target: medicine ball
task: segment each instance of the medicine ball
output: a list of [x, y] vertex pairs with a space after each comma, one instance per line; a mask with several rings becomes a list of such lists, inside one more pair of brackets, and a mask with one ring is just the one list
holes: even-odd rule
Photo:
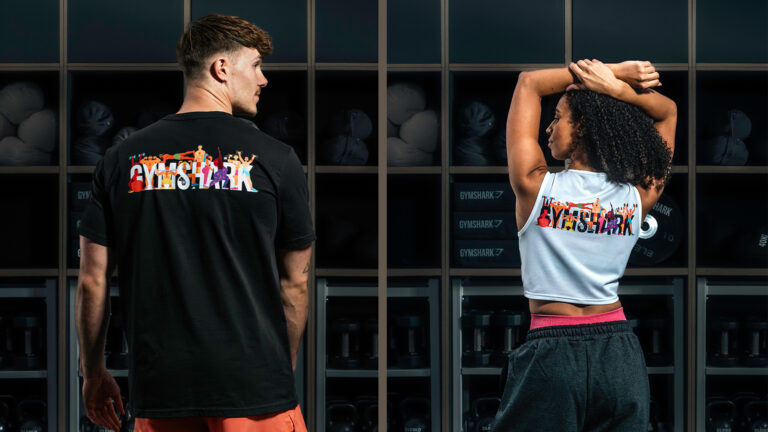
[[387, 116], [392, 123], [396, 125], [400, 125], [417, 113], [423, 111], [426, 107], [426, 96], [424, 90], [416, 84], [404, 82], [390, 85], [387, 90]]
[[7, 119], [4, 115], [0, 114], [0, 139], [10, 136], [15, 136], [17, 131], [16, 126]]
[[387, 120], [387, 137], [399, 137], [399, 126], [398, 126], [394, 124], [388, 119]]
[[57, 132], [56, 123], [57, 125], [56, 113], [50, 109], [45, 109], [33, 114], [21, 123], [18, 128], [18, 137], [23, 141], [40, 151], [49, 153], [53, 151], [55, 146]]
[[115, 146], [121, 143], [132, 134], [136, 132], [137, 128], [129, 126], [128, 127], [124, 127], [117, 131], [112, 139], [111, 146]]
[[492, 160], [487, 155], [490, 142], [489, 137], [473, 136], [468, 136], [455, 139], [454, 154], [454, 164], [458, 165], [481, 166], [487, 166], [492, 164]]
[[111, 108], [100, 102], [92, 100], [81, 106], [77, 113], [77, 128], [80, 133], [85, 136], [99, 136], [103, 135], [112, 128], [114, 121], [114, 117]]
[[51, 163], [51, 154], [47, 152], [42, 152], [38, 150], [16, 137], [11, 136], [0, 140], [0, 165], [9, 166], [31, 166], [46, 165]]
[[332, 132], [336, 135], [344, 135], [349, 136], [363, 140], [370, 136], [373, 129], [373, 125], [370, 117], [360, 109], [345, 109], [335, 115], [332, 122]]
[[704, 155], [706, 162], [718, 165], [742, 165], [746, 164], [749, 154], [745, 143], [739, 138], [728, 136], [719, 136], [705, 142]]
[[730, 109], [726, 114], [720, 133], [727, 136], [731, 136], [742, 140], [750, 136], [752, 125], [750, 118], [742, 111], [737, 109]]
[[407, 143], [400, 138], [391, 137], [387, 139], [388, 166], [424, 166], [431, 165], [434, 157], [432, 153], [425, 152]]
[[460, 131], [462, 136], [484, 136], [490, 133], [494, 128], [496, 124], [496, 118], [492, 110], [486, 105], [480, 102], [474, 101], [465, 106], [461, 111], [460, 120]]
[[88, 166], [95, 165], [100, 160], [101, 160], [109, 144], [109, 142], [105, 136], [83, 136], [76, 140], [72, 147], [71, 154], [71, 162], [75, 165], [84, 165]]
[[427, 153], [432, 153], [437, 149], [439, 134], [439, 125], [438, 116], [436, 112], [432, 110], [427, 110], [416, 114], [401, 125], [400, 132], [400, 138], [407, 143]]
[[44, 96], [41, 87], [36, 83], [24, 81], [12, 83], [0, 90], [0, 113], [4, 115], [11, 123], [18, 125], [34, 113], [43, 109], [44, 105]]
[[369, 155], [366, 144], [362, 140], [349, 136], [340, 135], [324, 141], [320, 149], [320, 155], [324, 162], [333, 165], [366, 165]]

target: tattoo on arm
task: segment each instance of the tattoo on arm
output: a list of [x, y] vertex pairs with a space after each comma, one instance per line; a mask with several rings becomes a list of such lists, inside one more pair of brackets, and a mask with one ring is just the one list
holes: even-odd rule
[[304, 269], [303, 272], [305, 274], [309, 273], [310, 268], [309, 264], [307, 264]]

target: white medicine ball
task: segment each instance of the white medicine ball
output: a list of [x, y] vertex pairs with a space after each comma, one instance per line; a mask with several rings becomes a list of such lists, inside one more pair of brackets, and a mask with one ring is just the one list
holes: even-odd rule
[[0, 154], [3, 154], [0, 158], [0, 165], [9, 166], [33, 166], [50, 164], [51, 160], [51, 154], [39, 151], [16, 137], [6, 137], [0, 141]]
[[438, 116], [436, 112], [432, 110], [427, 110], [416, 114], [402, 124], [400, 131], [400, 138], [409, 144], [425, 152], [431, 153], [435, 151], [437, 147], [439, 135], [439, 125]]
[[16, 126], [9, 121], [4, 115], [0, 114], [0, 139], [10, 136], [14, 136], [16, 134], [17, 130]]
[[53, 151], [55, 146], [57, 132], [56, 123], [57, 125], [56, 113], [50, 109], [46, 109], [33, 114], [19, 125], [18, 130], [18, 137], [26, 143], [40, 151], [49, 153]]
[[426, 98], [424, 90], [418, 85], [411, 83], [396, 83], [388, 87], [387, 92], [387, 99], [388, 103], [387, 110], [387, 115], [390, 121], [396, 125], [400, 125], [415, 114], [422, 111], [426, 108]]
[[30, 82], [17, 82], [8, 85], [0, 91], [0, 112], [11, 122], [17, 125], [34, 113], [40, 111], [44, 105], [44, 97], [42, 89], [38, 84]]
[[407, 143], [399, 138], [391, 137], [387, 139], [388, 166], [425, 166], [432, 165], [433, 159], [433, 154], [421, 150]]

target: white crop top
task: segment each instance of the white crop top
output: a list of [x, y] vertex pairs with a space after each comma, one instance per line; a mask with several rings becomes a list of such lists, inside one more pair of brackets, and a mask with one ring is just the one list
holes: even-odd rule
[[605, 173], [576, 170], [565, 170], [558, 173], [547, 173], [541, 186], [537, 199], [526, 223], [518, 233], [524, 294], [527, 298], [589, 305], [608, 304], [617, 301], [618, 280], [624, 273], [630, 253], [637, 240], [641, 224], [642, 209], [639, 191], [631, 184], [620, 184], [608, 182]]

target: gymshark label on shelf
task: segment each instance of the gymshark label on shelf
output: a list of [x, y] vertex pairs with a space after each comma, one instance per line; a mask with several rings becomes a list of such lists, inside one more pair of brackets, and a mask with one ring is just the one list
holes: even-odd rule
[[560, 230], [571, 231], [588, 234], [596, 234], [630, 236], [638, 234], [633, 232], [632, 223], [638, 204], [625, 204], [615, 209], [611, 203], [609, 209], [601, 205], [599, 198], [593, 203], [575, 203], [569, 202], [565, 203], [559, 202], [553, 197], [544, 196], [539, 216], [537, 220], [537, 226], [541, 228], [551, 228]]
[[492, 200], [501, 198], [504, 192], [503, 190], [488, 190], [486, 191], [461, 191], [459, 194], [459, 200]]
[[252, 185], [250, 174], [253, 162], [257, 159], [256, 155], [243, 157], [240, 151], [223, 157], [220, 148], [216, 158], [206, 152], [201, 145], [195, 150], [172, 154], [162, 154], [158, 156], [149, 156], [144, 153], [130, 156], [129, 160], [131, 165], [129, 173], [129, 193], [135, 193], [156, 190], [170, 190], [207, 189], [258, 192]]
[[499, 228], [502, 224], [504, 220], [498, 219], [477, 219], [473, 220], [459, 220], [459, 229], [470, 229], [474, 230], [485, 229], [494, 229]]
[[499, 257], [504, 252], [504, 248], [462, 248], [458, 251], [461, 258], [470, 258], [493, 257]]

